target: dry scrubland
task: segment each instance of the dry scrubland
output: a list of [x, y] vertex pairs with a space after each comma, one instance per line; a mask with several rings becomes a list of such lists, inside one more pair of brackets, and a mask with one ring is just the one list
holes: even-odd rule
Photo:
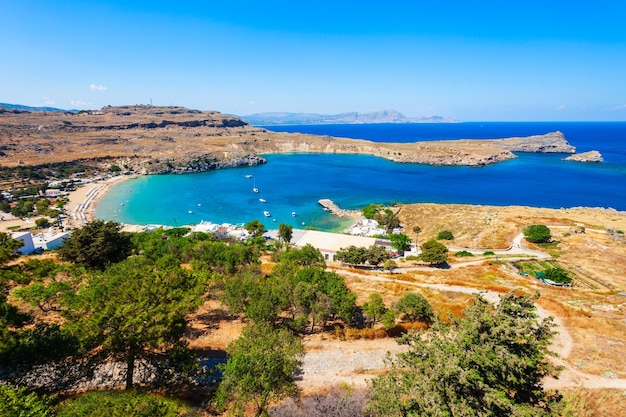
[[[482, 248], [507, 248], [513, 237], [529, 224], [544, 224], [551, 227], [553, 239], [559, 242], [546, 248], [524, 242], [526, 246], [548, 252], [565, 268], [586, 281], [571, 288], [555, 288], [538, 283], [533, 277], [521, 276], [507, 263], [474, 265], [446, 271], [414, 271], [403, 275], [403, 279], [434, 283], [444, 283], [498, 291], [521, 288], [542, 293], [539, 304], [561, 319], [570, 332], [575, 343], [567, 362], [585, 372], [600, 375], [613, 373], [626, 379], [626, 264], [626, 242], [614, 240], [605, 230], [611, 228], [626, 231], [626, 213], [609, 209], [589, 208], [552, 209], [510, 206], [506, 207], [454, 205], [417, 204], [402, 207], [400, 215], [411, 237], [423, 241], [433, 238], [440, 230], [451, 230], [455, 238], [452, 245]], [[412, 233], [412, 225], [419, 225], [423, 231], [418, 235]], [[586, 227], [586, 233], [572, 233], [577, 227]], [[468, 258], [458, 258], [453, 262], [459, 262]]]
[[[626, 376], [626, 243], [614, 240], [604, 232], [609, 227], [626, 230], [626, 213], [612, 210], [579, 208], [558, 210], [542, 208], [418, 204], [402, 206], [400, 214], [409, 234], [421, 242], [434, 237], [439, 230], [450, 230], [457, 238], [449, 244], [456, 246], [506, 248], [525, 225], [539, 223], [550, 225], [556, 244], [541, 247], [524, 242], [525, 246], [551, 253], [558, 262], [569, 270], [584, 271], [586, 277], [596, 284], [596, 290], [578, 284], [571, 288], [557, 288], [544, 285], [532, 277], [520, 275], [505, 258], [486, 260], [480, 263], [446, 269], [415, 266], [412, 261], [399, 265], [410, 268], [401, 273], [373, 272], [344, 268], [334, 264], [328, 266], [344, 276], [348, 285], [358, 296], [357, 304], [362, 304], [374, 292], [381, 294], [388, 307], [409, 291], [424, 294], [443, 320], [448, 314], [459, 315], [472, 299], [471, 295], [461, 292], [422, 287], [418, 285], [443, 284], [500, 293], [515, 290], [531, 293], [540, 292], [539, 306], [558, 318], [571, 338], [570, 353], [564, 359], [567, 368], [591, 375], [602, 382]], [[382, 370], [361, 367], [359, 360], [378, 361], [386, 351], [399, 349], [390, 339], [356, 340], [341, 340], [331, 332], [307, 337], [305, 344], [309, 354], [332, 365], [338, 355], [346, 358], [344, 362], [357, 364], [353, 370], [313, 369], [301, 384], [306, 394], [329, 388], [329, 384], [346, 383], [360, 386]], [[622, 415], [626, 410], [626, 394], [623, 389], [585, 389], [585, 383], [564, 372], [562, 380], [554, 383], [576, 405], [578, 416]], [[200, 349], [221, 350], [239, 334], [245, 323], [234, 321], [217, 301], [209, 299], [192, 324], [191, 345]], [[479, 258], [451, 258], [450, 263], [454, 265]], [[570, 228], [587, 227], [586, 233], [571, 233]], [[409, 231], [417, 224], [423, 229], [418, 236]], [[262, 268], [268, 273], [271, 269], [271, 262], [266, 258]], [[219, 323], [207, 324], [206, 318], [219, 318]]]

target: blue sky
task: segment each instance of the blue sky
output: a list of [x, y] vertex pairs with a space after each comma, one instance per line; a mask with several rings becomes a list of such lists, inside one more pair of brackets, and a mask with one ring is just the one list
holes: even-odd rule
[[90, 110], [108, 105], [139, 104], [175, 105], [240, 115], [273, 111], [333, 113], [395, 109], [408, 116], [442, 115], [465, 121], [626, 120], [626, 3], [617, 1], [578, 2], [553, 0], [514, 2], [496, 1], [306, 1], [180, 1], [2, 0], [0, 6], [0, 102]]

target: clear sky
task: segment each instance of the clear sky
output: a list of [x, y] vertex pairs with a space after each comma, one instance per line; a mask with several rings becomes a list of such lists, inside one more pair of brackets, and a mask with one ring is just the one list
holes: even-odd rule
[[94, 109], [109, 105], [138, 104], [173, 105], [240, 115], [274, 111], [324, 113], [394, 109], [408, 116], [441, 115], [465, 121], [532, 121], [607, 120], [626, 121], [626, 2], [615, 0], [587, 2], [553, 0], [499, 1], [366, 1], [319, 0], [315, 1], [107, 0], [0, 0], [0, 102], [77, 109]]

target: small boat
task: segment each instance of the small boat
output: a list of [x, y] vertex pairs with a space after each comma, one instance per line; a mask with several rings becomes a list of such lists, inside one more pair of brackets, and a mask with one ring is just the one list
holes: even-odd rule
[[252, 189], [254, 193], [259, 193], [259, 189], [256, 186], [256, 185], [254, 181], [253, 187]]
[[188, 214], [193, 214], [193, 211], [192, 210], [188, 210]]
[[297, 215], [295, 211], [292, 211], [291, 215], [293, 216], [291, 217], [296, 217]]
[[258, 200], [262, 203], [266, 203], [267, 201], [267, 200], [263, 198], [262, 191], [261, 191], [260, 195], [261, 193], [261, 195], [259, 199]]
[[264, 216], [268, 217], [272, 217], [271, 216], [270, 212], [266, 211], [263, 212]]
[[247, 179], [252, 178], [252, 175], [251, 174], [247, 174], [246, 173], [245, 178], [249, 178]]

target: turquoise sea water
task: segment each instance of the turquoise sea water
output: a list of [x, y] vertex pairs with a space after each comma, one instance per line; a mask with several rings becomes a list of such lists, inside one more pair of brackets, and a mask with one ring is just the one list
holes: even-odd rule
[[[562, 161], [564, 154], [518, 154], [519, 158], [483, 168], [453, 167], [437, 167], [415, 164], [398, 164], [376, 157], [361, 155], [289, 154], [267, 155], [268, 164], [250, 168], [228, 169], [197, 174], [145, 176], [116, 185], [99, 203], [96, 210], [97, 217], [132, 224], [152, 224], [181, 225], [206, 221], [238, 224], [259, 218], [269, 229], [281, 222], [299, 227], [311, 225], [321, 230], [342, 229], [348, 223], [323, 212], [317, 202], [321, 198], [332, 199], [343, 208], [357, 209], [372, 202], [423, 202], [495, 205], [522, 205], [553, 208], [582, 206], [626, 209], [626, 123], [464, 123], [460, 124], [360, 125], [339, 125], [272, 127], [267, 129], [360, 138], [378, 141], [408, 142], [431, 139], [492, 138], [541, 134], [560, 129], [580, 152], [597, 149], [604, 155], [606, 163], [588, 164]], [[259, 188], [266, 203], [258, 202], [260, 195], [252, 192], [253, 185]], [[263, 210], [270, 211], [272, 218], [263, 216]], [[244, 178], [248, 173], [254, 178]]]

